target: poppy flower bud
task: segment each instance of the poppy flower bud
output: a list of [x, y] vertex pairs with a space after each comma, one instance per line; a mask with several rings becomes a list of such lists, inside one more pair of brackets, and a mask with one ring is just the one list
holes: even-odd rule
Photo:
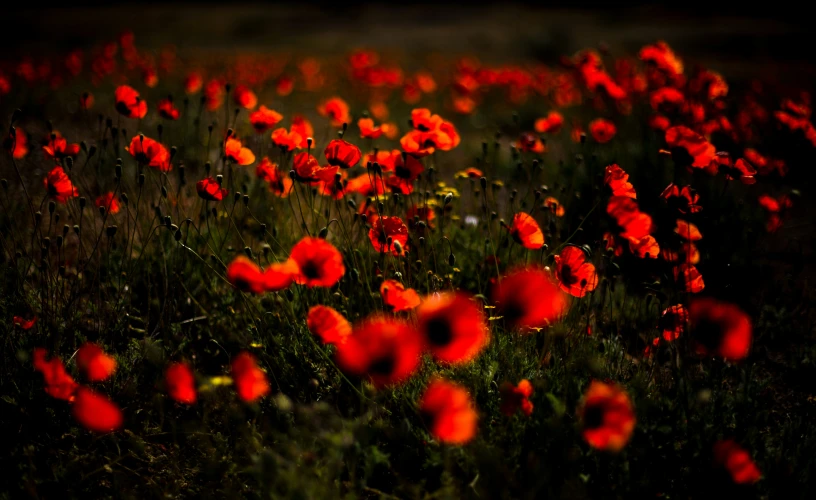
[[39, 225], [40, 222], [42, 217], [42, 213], [39, 211], [38, 210], [35, 214], [35, 221], [36, 225]]
[[217, 216], [217, 209], [214, 207], [211, 208], [211, 213], [212, 217], [216, 218]]
[[180, 230], [176, 227], [176, 229], [174, 233], [174, 238], [177, 242], [181, 240], [182, 238], [182, 234]]
[[161, 186], [161, 194], [162, 198], [167, 198], [167, 190], [165, 186]]
[[115, 166], [115, 179], [118, 181], [122, 176], [122, 165], [118, 164], [116, 165]]
[[210, 162], [206, 162], [204, 165], [205, 174], [209, 175], [211, 168], [211, 164]]
[[43, 260], [43, 261], [47, 258], [48, 254], [48, 247], [44, 246], [41, 249], [41, 260]]
[[[213, 125], [211, 123], [208, 127], [208, 132], [211, 133], [212, 133], [213, 129]], [[205, 102], [205, 98], [202, 98], [202, 103]]]
[[485, 189], [487, 185], [487, 180], [484, 176], [480, 178], [480, 184], [483, 189]]
[[286, 289], [285, 291], [285, 295], [288, 301], [292, 301], [294, 298], [294, 294], [291, 289]]
[[295, 170], [291, 170], [290, 169], [289, 174], [290, 179], [295, 180], [296, 178], [296, 172]]
[[95, 145], [91, 145], [87, 153], [88, 159], [92, 158], [95, 155], [97, 151], [97, 147]]
[[8, 188], [8, 183], [7, 179], [3, 178], [4, 179], [0, 179], [0, 184], [4, 190], [7, 190]]
[[[402, 244], [398, 241], [393, 241], [393, 245], [395, 250], [398, 254], [402, 254]], [[391, 236], [390, 238], [389, 236], [389, 240], [392, 240]]]
[[120, 196], [120, 198], [123, 204], [127, 205], [129, 200], [128, 196], [126, 193], [122, 193]]
[[421, 247], [424, 247], [425, 243], [425, 239], [424, 237], [420, 237], [419, 239], [419, 243]]
[[453, 193], [449, 193], [446, 195], [445, 196], [443, 201], [443, 205], [447, 205], [448, 204], [452, 201], [453, 197]]
[[491, 220], [496, 220], [498, 218], [498, 214], [494, 211], [492, 212], [491, 213]]
[[262, 248], [262, 253], [266, 259], [271, 251], [271, 247], [268, 244], [264, 244]]
[[587, 137], [586, 133], [583, 133], [583, 131], [580, 135], [580, 143], [583, 144], [586, 142]]
[[237, 203], [241, 197], [242, 196], [240, 192], [236, 192], [235, 194], [234, 192], [234, 202]]
[[320, 231], [318, 235], [318, 237], [322, 239], [326, 239], [328, 232], [328, 227], [323, 227]]
[[485, 156], [486, 157], [488, 153], [488, 143], [486, 142], [482, 142], [482, 150], [483, 156]]
[[106, 228], [106, 233], [109, 238], [111, 238], [116, 234], [117, 230], [118, 229], [116, 225], [111, 225]]
[[178, 151], [176, 146], [172, 146], [170, 149], [170, 160], [172, 161]]
[[384, 205], [382, 201], [378, 202], [378, 208], [380, 213], [384, 212]]
[[393, 196], [395, 204], [399, 204], [400, 198], [399, 193], [395, 193], [397, 192], [393, 193]]
[[248, 206], [250, 199], [248, 195], [243, 195], [243, 202], [245, 206]]
[[61, 248], [61, 247], [63, 243], [63, 236], [59, 235], [56, 239], [56, 244], [57, 248]]
[[144, 185], [145, 181], [145, 176], [144, 174], [140, 174], [138, 178], [138, 183], [141, 188]]
[[62, 231], [63, 235], [63, 236], [67, 236], [68, 232], [69, 232], [70, 228], [67, 224], [65, 224]]
[[74, 225], [73, 228], [74, 233], [76, 234], [80, 234], [80, 229], [79, 225]]
[[73, 158], [70, 156], [69, 156], [65, 158], [65, 164], [69, 171], [72, 169], [73, 165]]
[[265, 234], [267, 228], [266, 224], [261, 223], [259, 227], [259, 231], [262, 236]]
[[244, 246], [244, 253], [251, 259], [253, 258], [252, 251], [250, 247], [246, 246], [245, 248]]
[[106, 214], [106, 210], [105, 206], [99, 206], [98, 208], [100, 216], [104, 218]]
[[356, 202], [352, 199], [348, 199], [347, 203], [348, 205], [351, 209], [356, 210], [357, 206]]
[[359, 281], [360, 274], [358, 270], [355, 268], [354, 267], [351, 271], [352, 277], [354, 281]]
[[364, 225], [367, 221], [367, 214], [359, 214], [355, 213], [354, 216], [359, 218]]
[[53, 214], [55, 211], [56, 207], [56, 203], [53, 201], [49, 201], [48, 208], [50, 214]]
[[186, 183], [186, 173], [184, 165], [183, 164], [178, 167], [179, 181], [181, 185], [185, 185]]

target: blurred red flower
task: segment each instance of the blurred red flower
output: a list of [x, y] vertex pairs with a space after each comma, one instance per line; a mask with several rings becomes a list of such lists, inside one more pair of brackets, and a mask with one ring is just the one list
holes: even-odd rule
[[589, 127], [590, 132], [595, 141], [599, 143], [605, 143], [610, 141], [615, 135], [617, 130], [615, 124], [608, 120], [599, 118], [590, 122]]
[[197, 400], [197, 392], [194, 374], [188, 365], [183, 362], [176, 362], [169, 365], [165, 373], [165, 382], [169, 396], [176, 402], [189, 405], [195, 404]]
[[13, 316], [12, 322], [15, 326], [19, 326], [23, 330], [28, 330], [32, 328], [36, 324], [37, 320], [36, 316], [32, 317], [32, 319], [26, 319], [21, 316]]
[[167, 98], [159, 101], [157, 108], [161, 117], [170, 120], [177, 120], [180, 116], [180, 112], [174, 105], [172, 98]]
[[158, 169], [163, 172], [171, 171], [172, 167], [169, 153], [165, 147], [159, 142], [140, 134], [133, 137], [127, 150], [140, 163]]
[[345, 273], [342, 254], [329, 242], [320, 238], [304, 237], [291, 249], [290, 259], [297, 264], [298, 272], [294, 279], [295, 283], [310, 287], [330, 287], [335, 285]]
[[638, 198], [636, 192], [632, 184], [628, 181], [629, 175], [621, 168], [616, 164], [610, 164], [605, 169], [604, 183], [611, 191], [613, 197], [628, 197], [634, 199]]
[[140, 119], [144, 118], [147, 112], [147, 105], [146, 101], [142, 100], [139, 93], [131, 87], [126, 85], [121, 85], [115, 91], [115, 106], [117, 111], [126, 117]]
[[257, 264], [245, 256], [241, 255], [233, 260], [226, 268], [226, 278], [231, 284], [241, 291], [259, 294], [266, 291], [266, 280], [263, 273]]
[[82, 345], [78, 351], [77, 356], [77, 366], [84, 372], [87, 379], [92, 382], [105, 380], [115, 372], [117, 365], [116, 359], [108, 355], [96, 344], [88, 342]]
[[514, 415], [517, 411], [521, 410], [528, 418], [533, 412], [533, 405], [529, 400], [533, 393], [533, 388], [531, 383], [526, 379], [522, 379], [516, 387], [511, 382], [504, 382], [500, 388], [501, 400], [501, 404], [500, 409], [503, 414], [509, 417]]
[[257, 96], [247, 87], [243, 85], [238, 85], [233, 92], [233, 98], [235, 103], [240, 107], [247, 109], [253, 109], [257, 104]]
[[358, 164], [362, 156], [360, 149], [356, 146], [341, 139], [333, 139], [325, 149], [324, 153], [329, 165], [347, 169], [353, 167]]
[[68, 144], [66, 138], [53, 134], [48, 144], [43, 146], [43, 150], [49, 157], [58, 161], [68, 157], [74, 157], [78, 155], [80, 151], [80, 144]]
[[362, 118], [358, 120], [358, 127], [360, 131], [361, 138], [373, 139], [377, 139], [383, 134], [383, 130], [379, 127], [375, 127], [373, 119], [369, 118]]
[[351, 122], [351, 117], [349, 113], [349, 106], [344, 100], [338, 97], [333, 97], [321, 103], [318, 107], [318, 111], [321, 115], [329, 118], [332, 126], [339, 127], [345, 123], [347, 124]]
[[417, 310], [418, 329], [425, 340], [426, 347], [437, 361], [452, 364], [462, 364], [473, 360], [488, 344], [490, 340], [489, 328], [480, 307], [464, 292], [444, 292], [434, 294], [425, 298]]
[[49, 360], [46, 359], [47, 351], [42, 348], [35, 348], [33, 354], [33, 367], [42, 374], [45, 384], [45, 392], [54, 398], [73, 402], [78, 385], [72, 377], [67, 372], [61, 359], [55, 356]]
[[558, 111], [550, 111], [547, 117], [537, 119], [534, 125], [535, 132], [542, 134], [549, 133], [556, 133], [560, 130], [564, 123], [564, 118]]
[[462, 445], [472, 440], [477, 433], [478, 415], [467, 390], [458, 384], [442, 379], [436, 378], [430, 382], [419, 402], [419, 407], [430, 433], [437, 439], [444, 443], [454, 445]]
[[95, 203], [96, 207], [103, 207], [106, 209], [107, 213], [114, 214], [118, 213], [120, 210], [120, 206], [118, 200], [113, 192], [109, 192], [96, 198]]
[[375, 387], [379, 388], [404, 382], [415, 372], [419, 365], [422, 347], [422, 341], [415, 330], [401, 320], [374, 315], [355, 325], [345, 344], [339, 345], [336, 354], [337, 365], [344, 371], [357, 376], [368, 376]]
[[617, 385], [609, 384], [593, 380], [586, 391], [578, 411], [578, 415], [581, 422], [583, 438], [593, 447], [604, 451], [618, 452], [627, 444], [634, 430], [636, 419], [631, 401], [627, 393]]
[[258, 133], [263, 133], [270, 129], [279, 123], [284, 118], [281, 114], [262, 105], [261, 105], [259, 109], [249, 114], [249, 120], [251, 124]]
[[255, 162], [255, 156], [249, 148], [243, 147], [241, 142], [239, 139], [232, 137], [228, 137], [225, 142], [225, 156], [230, 160], [242, 166], [250, 165]]
[[752, 484], [758, 482], [761, 477], [761, 473], [748, 452], [740, 446], [734, 440], [728, 439], [717, 441], [713, 447], [713, 456], [715, 465], [724, 468], [729, 474], [734, 483], [739, 484]]
[[244, 351], [233, 358], [231, 366], [232, 371], [232, 375], [239, 398], [246, 402], [251, 403], [267, 395], [270, 391], [270, 387], [265, 374], [258, 366], [255, 357], [248, 352]]
[[738, 361], [747, 357], [752, 341], [752, 327], [750, 317], [737, 306], [711, 298], [701, 298], [692, 301], [689, 306], [689, 332], [699, 354], [722, 357], [730, 361]]
[[76, 398], [73, 404], [73, 414], [75, 419], [84, 427], [94, 432], [105, 433], [115, 431], [122, 427], [123, 423], [123, 418], [122, 413], [118, 406], [107, 398], [85, 387], [79, 387], [76, 393]]
[[380, 287], [380, 291], [382, 298], [384, 304], [389, 307], [395, 312], [414, 309], [420, 304], [420, 297], [414, 289], [410, 288], [406, 289], [404, 285], [396, 280], [389, 279], [383, 281]]
[[559, 288], [552, 276], [544, 269], [535, 267], [517, 269], [493, 285], [492, 297], [495, 303], [507, 322], [515, 327], [530, 328], [540, 328], [555, 322], [565, 314], [569, 306], [567, 297]]
[[311, 333], [321, 339], [324, 344], [344, 344], [353, 331], [351, 325], [343, 315], [331, 307], [322, 305], [317, 305], [310, 308], [307, 317], [307, 327]]
[[674, 341], [685, 331], [689, 316], [688, 312], [682, 304], [676, 304], [664, 310], [659, 321], [659, 327], [662, 331], [662, 337], [667, 341]]
[[270, 191], [276, 195], [282, 197], [287, 197], [293, 184], [292, 180], [287, 173], [282, 172], [275, 163], [271, 162], [267, 157], [264, 157], [256, 168], [256, 176], [267, 183]]
[[711, 163], [715, 158], [716, 151], [715, 147], [702, 136], [685, 126], [675, 126], [666, 130], [665, 135], [665, 141], [670, 148], [682, 148], [691, 156], [692, 160], [691, 167], [704, 169], [709, 167]]
[[397, 256], [402, 256], [407, 249], [408, 237], [408, 229], [400, 217], [392, 216], [383, 216], [378, 218], [373, 223], [368, 235], [370, 241], [377, 252], [391, 252]]

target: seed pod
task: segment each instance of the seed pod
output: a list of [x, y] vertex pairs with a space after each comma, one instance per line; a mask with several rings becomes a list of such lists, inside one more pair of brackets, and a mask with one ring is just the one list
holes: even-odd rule
[[109, 238], [111, 238], [116, 234], [117, 230], [118, 229], [116, 225], [111, 225], [106, 228], [106, 233]]
[[181, 240], [182, 239], [182, 235], [181, 231], [177, 228], [177, 229], [174, 233], [174, 238], [177, 242]]
[[454, 254], [452, 253], [450, 253], [448, 259], [449, 266], [454, 267], [455, 265], [456, 259]]
[[53, 201], [49, 201], [48, 208], [50, 214], [53, 214], [55, 211], [56, 207], [56, 203]]
[[247, 246], [244, 249], [244, 253], [251, 259], [253, 258], [253, 254], [251, 248]]
[[100, 216], [103, 217], [105, 217], [107, 211], [106, 210], [105, 206], [99, 206], [98, 208]]
[[318, 235], [318, 237], [322, 239], [326, 239], [328, 232], [328, 227], [323, 227], [320, 231]]

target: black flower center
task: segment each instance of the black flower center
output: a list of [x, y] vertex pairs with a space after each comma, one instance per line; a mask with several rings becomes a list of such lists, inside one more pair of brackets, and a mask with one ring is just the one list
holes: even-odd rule
[[436, 346], [446, 346], [452, 341], [453, 336], [449, 322], [442, 318], [434, 318], [427, 322], [426, 325], [427, 336], [430, 343]]
[[584, 412], [584, 427], [587, 429], [595, 429], [601, 427], [603, 423], [604, 417], [604, 413], [602, 407], [598, 405], [593, 405], [587, 407]]
[[387, 355], [373, 361], [369, 367], [370, 374], [375, 375], [379, 375], [388, 376], [394, 371], [396, 363], [394, 357], [391, 355]]

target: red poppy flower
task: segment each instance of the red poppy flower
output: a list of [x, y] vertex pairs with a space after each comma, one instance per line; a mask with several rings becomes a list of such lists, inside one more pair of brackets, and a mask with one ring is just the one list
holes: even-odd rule
[[273, 143], [280, 148], [290, 151], [301, 148], [306, 139], [296, 132], [290, 132], [283, 128], [278, 128], [273, 131], [271, 137]]
[[695, 168], [708, 168], [711, 163], [715, 158], [716, 150], [714, 146], [706, 140], [703, 136], [684, 126], [676, 126], [668, 129], [665, 134], [665, 140], [670, 148], [681, 148], [686, 150], [693, 160], [691, 166]]
[[669, 46], [665, 42], [661, 41], [653, 45], [646, 46], [642, 48], [639, 55], [641, 60], [652, 63], [659, 69], [673, 77], [682, 74], [684, 69], [681, 61], [676, 56]]
[[395, 192], [401, 194], [408, 195], [413, 194], [414, 184], [420, 175], [424, 170], [422, 163], [416, 158], [411, 155], [407, 155], [397, 154], [392, 160], [394, 175], [386, 179], [386, 184]]
[[682, 242], [681, 244], [677, 245], [664, 246], [660, 251], [660, 255], [666, 262], [673, 263], [679, 263], [683, 262], [691, 264], [695, 264], [699, 263], [700, 259], [699, 251], [692, 242]]
[[607, 252], [611, 252], [614, 256], [618, 257], [623, 254], [623, 247], [614, 234], [610, 232], [607, 232], [603, 234], [604, 250]]
[[267, 157], [264, 157], [256, 168], [256, 175], [268, 184], [270, 191], [276, 195], [282, 197], [287, 197], [294, 183], [287, 173], [282, 172], [275, 163], [271, 162]]
[[241, 141], [232, 137], [227, 137], [225, 144], [225, 154], [228, 159], [242, 166], [250, 165], [255, 162], [255, 156], [249, 148], [243, 147]]
[[155, 88], [158, 83], [158, 75], [155, 69], [147, 67], [143, 70], [142, 75], [142, 79], [145, 85], [149, 88]]
[[109, 192], [96, 198], [95, 203], [96, 207], [103, 207], [106, 209], [107, 213], [114, 214], [118, 213], [120, 210], [120, 206], [118, 200], [113, 192]]
[[697, 213], [701, 211], [702, 207], [698, 205], [699, 199], [699, 194], [690, 186], [685, 186], [682, 189], [672, 183], [661, 193], [661, 197], [666, 201], [670, 208], [684, 214], [689, 213]]
[[551, 213], [558, 217], [563, 217], [565, 213], [565, 210], [563, 206], [556, 198], [552, 197], [546, 197], [542, 204], [542, 208], [547, 210]]
[[352, 331], [351, 325], [343, 315], [331, 307], [322, 305], [319, 305], [311, 307], [307, 316], [307, 325], [310, 332], [321, 339], [324, 344], [344, 344]]
[[445, 363], [460, 364], [468, 362], [475, 358], [490, 341], [489, 328], [479, 307], [467, 294], [446, 292], [432, 295], [426, 298], [417, 310], [418, 320], [418, 328], [425, 340], [426, 347], [437, 360]]
[[528, 418], [532, 413], [533, 409], [533, 405], [529, 400], [533, 393], [533, 386], [528, 380], [522, 379], [516, 387], [509, 382], [503, 383], [500, 389], [501, 399], [501, 405], [500, 409], [503, 414], [509, 417], [514, 415], [517, 411], [521, 410]]
[[419, 365], [422, 347], [422, 341], [415, 330], [401, 320], [379, 316], [372, 316], [354, 326], [351, 334], [344, 344], [339, 345], [336, 354], [337, 365], [344, 371], [357, 376], [367, 376], [375, 387], [379, 388], [404, 382], [415, 372]]
[[630, 251], [638, 258], [656, 258], [660, 252], [660, 247], [654, 237], [650, 235], [648, 235], [641, 238], [628, 237]]
[[198, 194], [202, 199], [210, 201], [221, 201], [227, 193], [228, 191], [220, 186], [217, 180], [211, 177], [209, 177], [196, 182], [196, 189]]
[[412, 130], [400, 139], [400, 145], [405, 152], [418, 157], [426, 156], [432, 154], [435, 150], [436, 145], [435, 132], [426, 133], [416, 130]]
[[714, 462], [716, 466], [724, 468], [729, 474], [733, 482], [737, 484], [752, 484], [758, 482], [761, 478], [761, 473], [748, 452], [738, 445], [735, 441], [729, 439], [717, 441], [713, 448], [713, 452]]
[[251, 354], [244, 351], [239, 354], [233, 359], [231, 367], [232, 371], [232, 375], [239, 398], [246, 402], [251, 403], [267, 395], [270, 391], [270, 387], [265, 374], [257, 365], [255, 357]]
[[159, 142], [142, 135], [138, 135], [133, 137], [129, 146], [127, 149], [132, 156], [140, 163], [160, 170], [164, 172], [170, 171], [172, 167], [168, 150]]
[[287, 288], [293, 283], [299, 272], [298, 264], [291, 259], [286, 260], [286, 261], [269, 265], [263, 274], [264, 284], [265, 291], [272, 292], [279, 291]]
[[13, 316], [13, 321], [12, 321], [15, 326], [19, 326], [23, 330], [29, 330], [35, 325], [37, 320], [36, 316], [29, 320], [26, 319], [20, 316]]
[[270, 129], [279, 123], [284, 118], [281, 114], [262, 105], [259, 109], [249, 114], [249, 120], [251, 124], [258, 133], [263, 133]]
[[751, 165], [755, 167], [760, 175], [769, 175], [775, 171], [777, 171], [780, 176], [785, 176], [787, 172], [787, 167], [784, 160], [772, 159], [764, 156], [754, 149], [750, 148], [746, 148], [743, 153], [745, 158]]
[[667, 341], [675, 341], [685, 330], [689, 317], [689, 313], [682, 304], [678, 304], [665, 309], [662, 313], [659, 323], [659, 327], [662, 331], [662, 337]]
[[300, 149], [307, 147], [307, 139], [314, 136], [314, 132], [313, 127], [309, 120], [300, 115], [293, 115], [290, 128], [291, 132], [296, 133], [302, 138], [299, 147]]
[[172, 99], [168, 98], [159, 101], [157, 108], [161, 117], [170, 120], [176, 120], [180, 117], [180, 113], [178, 109], [174, 106]]
[[115, 359], [104, 352], [98, 345], [89, 342], [81, 346], [77, 354], [77, 366], [84, 372], [87, 379], [92, 382], [101, 381], [106, 379], [111, 376], [116, 369], [117, 363]]
[[240, 255], [233, 260], [226, 268], [226, 278], [231, 284], [241, 291], [258, 294], [263, 293], [266, 289], [266, 280], [260, 267], [247, 257]]
[[204, 94], [206, 109], [209, 111], [216, 111], [222, 105], [224, 98], [224, 83], [216, 78], [208, 82], [204, 88]]
[[671, 121], [666, 116], [662, 115], [654, 115], [650, 117], [648, 122], [650, 127], [656, 130], [665, 132], [671, 125]]
[[197, 400], [197, 392], [194, 374], [188, 365], [182, 362], [177, 362], [169, 365], [165, 373], [165, 382], [169, 396], [176, 402], [189, 405], [195, 404]]
[[298, 273], [294, 279], [295, 283], [312, 287], [318, 286], [323, 287], [330, 287], [335, 285], [345, 273], [342, 254], [329, 242], [319, 238], [305, 237], [291, 249], [290, 259], [298, 265]]
[[432, 206], [421, 206], [413, 205], [406, 211], [406, 216], [408, 220], [409, 227], [416, 230], [416, 226], [419, 221], [425, 222], [426, 226], [432, 229], [434, 226], [434, 222], [436, 215]]
[[52, 137], [47, 145], [43, 146], [43, 150], [49, 157], [59, 161], [67, 157], [74, 157], [78, 155], [80, 151], [80, 144], [68, 144], [65, 138], [58, 136]]
[[294, 80], [290, 77], [284, 75], [280, 77], [277, 81], [275, 88], [276, 88], [276, 93], [280, 96], [288, 96], [293, 91], [294, 87]]
[[752, 340], [752, 327], [750, 317], [738, 307], [733, 304], [722, 302], [712, 298], [702, 298], [693, 300], [689, 306], [689, 315], [690, 335], [694, 342], [697, 352], [702, 355], [720, 356], [730, 361], [739, 361], [747, 356]]
[[383, 130], [379, 127], [375, 127], [373, 119], [369, 118], [362, 118], [358, 120], [358, 127], [360, 131], [361, 138], [376, 139], [380, 137], [383, 133]]
[[73, 404], [73, 413], [74, 417], [83, 427], [94, 432], [105, 433], [114, 431], [122, 427], [123, 421], [122, 413], [117, 405], [104, 396], [84, 387], [79, 387], [76, 393], [76, 398]]
[[199, 73], [195, 72], [190, 72], [186, 77], [184, 81], [184, 86], [186, 94], [194, 94], [200, 91], [203, 86], [203, 78]]
[[27, 134], [20, 128], [16, 128], [14, 136], [13, 138], [10, 132], [3, 145], [6, 150], [11, 151], [12, 147], [14, 147], [13, 154], [13, 159], [22, 159], [29, 153]]
[[385, 185], [380, 176], [375, 176], [368, 173], [364, 173], [347, 181], [345, 188], [345, 192], [350, 193], [358, 193], [365, 197], [377, 195], [382, 195], [385, 191]]
[[672, 87], [663, 87], [653, 91], [649, 98], [651, 107], [656, 111], [664, 104], [669, 104], [675, 106], [679, 106], [683, 104], [685, 100], [684, 94], [680, 91]]
[[384, 280], [380, 287], [380, 291], [384, 305], [389, 306], [394, 312], [415, 309], [420, 303], [420, 297], [414, 289], [410, 288], [405, 288], [403, 284], [395, 280]]
[[673, 273], [676, 281], [683, 286], [684, 290], [689, 293], [698, 293], [703, 290], [705, 286], [702, 276], [693, 264], [685, 262], [673, 268]]
[[612, 193], [612, 196], [622, 196], [636, 199], [637, 195], [633, 186], [628, 180], [630, 176], [616, 164], [610, 164], [605, 170], [604, 182], [610, 189]]
[[540, 138], [534, 134], [530, 133], [522, 133], [515, 145], [520, 151], [529, 152], [540, 154], [545, 152], [546, 148]]
[[632, 403], [627, 393], [618, 386], [593, 380], [585, 393], [577, 414], [581, 421], [583, 438], [593, 447], [604, 451], [618, 452], [625, 446], [631, 437], [635, 426], [636, 420]]
[[351, 168], [358, 164], [362, 156], [359, 148], [341, 139], [333, 139], [328, 145], [324, 151], [326, 158], [330, 166], [336, 166], [345, 169]]
[[408, 228], [403, 222], [401, 218], [393, 216], [381, 216], [373, 223], [368, 236], [374, 248], [377, 252], [391, 252], [397, 256], [403, 255], [406, 249], [408, 238]]
[[688, 241], [698, 241], [702, 239], [702, 235], [696, 225], [680, 219], [677, 219], [676, 223], [676, 227], [674, 231], [677, 234], [682, 238]]
[[535, 132], [542, 134], [549, 133], [557, 133], [561, 128], [563, 126], [564, 120], [563, 116], [557, 111], [550, 111], [547, 117], [537, 119], [534, 125]]
[[478, 179], [484, 176], [483, 172], [476, 168], [470, 167], [466, 169], [456, 173], [456, 178], [461, 178]]
[[732, 163], [729, 158], [725, 161], [719, 162], [717, 164], [719, 171], [725, 173], [727, 180], [738, 180], [744, 184], [753, 184], [757, 181], [755, 180], [756, 170], [745, 159], [741, 158]]
[[333, 180], [334, 174], [338, 171], [338, 167], [325, 168], [321, 168], [316, 158], [307, 152], [302, 152], [295, 155], [293, 161], [293, 166], [298, 180], [302, 182], [315, 182], [328, 179]]
[[330, 118], [332, 126], [338, 127], [346, 123], [351, 123], [351, 118], [349, 112], [349, 106], [344, 100], [338, 97], [332, 97], [321, 104], [318, 108], [318, 112], [323, 116]]
[[390, 151], [384, 150], [380, 150], [375, 153], [369, 153], [365, 155], [364, 162], [365, 164], [372, 163], [377, 163], [383, 172], [389, 172], [394, 170], [396, 162], [399, 158], [401, 160], [402, 153], [398, 150], [395, 149]]
[[33, 367], [42, 374], [45, 384], [45, 392], [54, 398], [73, 402], [78, 385], [74, 380], [67, 372], [61, 359], [54, 357], [49, 360], [46, 359], [47, 353], [45, 349], [40, 348], [36, 348], [33, 353]]
[[115, 91], [115, 106], [117, 111], [126, 117], [139, 119], [144, 118], [147, 112], [147, 102], [141, 99], [139, 93], [131, 87], [126, 85], [121, 85]]
[[411, 124], [415, 130], [423, 132], [429, 132], [438, 129], [444, 120], [438, 115], [432, 114], [430, 110], [426, 108], [418, 108], [411, 111]]
[[477, 431], [478, 415], [468, 392], [464, 387], [449, 381], [436, 378], [430, 382], [419, 402], [419, 409], [431, 434], [441, 442], [453, 445], [462, 445], [472, 440]]
[[233, 93], [233, 97], [234, 101], [237, 105], [246, 109], [253, 109], [257, 104], [257, 95], [244, 85], [237, 85]]
[[773, 233], [782, 227], [782, 214], [793, 205], [789, 196], [783, 195], [777, 198], [774, 198], [766, 194], [762, 194], [758, 199], [760, 206], [768, 212], [768, 220], [766, 224], [767, 231]]
[[555, 274], [562, 290], [576, 297], [582, 297], [596, 288], [598, 283], [598, 279], [595, 267], [592, 263], [587, 261], [587, 255], [580, 247], [569, 245], [562, 250], [560, 254], [555, 256]]
[[616, 134], [616, 126], [609, 120], [599, 118], [590, 122], [589, 127], [590, 132], [595, 141], [599, 143], [605, 143], [610, 141]]
[[555, 322], [565, 314], [569, 305], [566, 295], [561, 291], [551, 275], [543, 269], [533, 267], [520, 269], [514, 271], [494, 284], [492, 296], [494, 301], [507, 322], [515, 327], [530, 328], [540, 328]]
[[517, 243], [530, 250], [538, 250], [544, 245], [544, 235], [535, 219], [525, 212], [519, 212], [514, 215], [510, 230], [510, 234]]
[[46, 188], [49, 197], [61, 203], [65, 203], [68, 199], [79, 195], [78, 189], [74, 186], [61, 166], [56, 166], [49, 172], [44, 180], [44, 184]]

